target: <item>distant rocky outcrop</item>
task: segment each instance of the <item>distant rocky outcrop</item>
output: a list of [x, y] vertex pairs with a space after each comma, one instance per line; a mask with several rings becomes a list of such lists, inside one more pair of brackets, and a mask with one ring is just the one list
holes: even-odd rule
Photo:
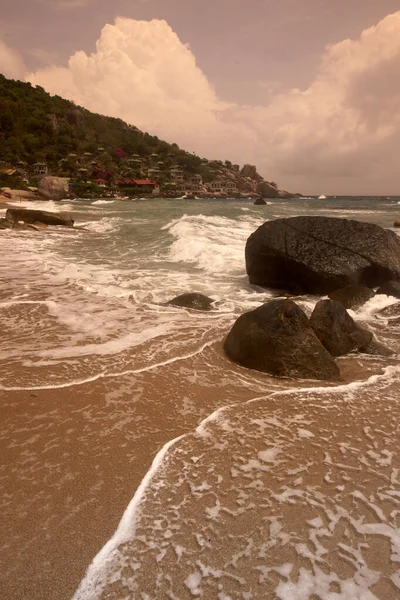
[[54, 132], [58, 133], [59, 129], [59, 127], [58, 120], [56, 115], [52, 113], [53, 114], [47, 114], [47, 118], [49, 121], [51, 125]]
[[373, 224], [339, 218], [317, 217], [294, 217], [266, 222], [255, 231], [247, 240], [245, 255], [247, 272], [251, 283], [260, 286], [291, 291], [300, 289], [305, 293], [326, 294], [351, 284], [360, 284], [371, 288], [379, 286], [390, 280], [400, 280], [400, 239], [395, 233]]
[[38, 188], [39, 195], [43, 198], [47, 200], [56, 200], [58, 201], [67, 198], [69, 193], [68, 184], [68, 180], [64, 178], [55, 177], [51, 176], [46, 176], [41, 179]]
[[257, 169], [255, 165], [245, 164], [240, 171], [240, 176], [244, 178], [248, 178], [255, 181], [261, 181], [263, 180], [262, 176], [258, 174]]
[[169, 305], [187, 308], [195, 310], [208, 311], [212, 309], [213, 299], [199, 293], [184, 293], [174, 298], [165, 304]]
[[262, 196], [264, 198], [277, 198], [279, 195], [279, 190], [266, 181], [262, 181], [264, 182], [261, 182], [257, 185], [256, 192]]
[[340, 378], [339, 370], [332, 356], [323, 346], [315, 334], [305, 313], [292, 300], [273, 300], [250, 312], [241, 315], [234, 324], [224, 343], [224, 349], [229, 358], [243, 366], [280, 377], [287, 377], [335, 381]]
[[85, 118], [83, 112], [78, 109], [76, 109], [68, 112], [66, 116], [67, 120], [70, 125], [75, 126], [79, 128], [83, 127], [85, 124]]
[[34, 224], [39, 223], [47, 225], [58, 225], [70, 227], [74, 226], [74, 220], [68, 215], [38, 210], [34, 210], [21, 208], [9, 208], [6, 212], [6, 221], [12, 224], [22, 222], [28, 224]]

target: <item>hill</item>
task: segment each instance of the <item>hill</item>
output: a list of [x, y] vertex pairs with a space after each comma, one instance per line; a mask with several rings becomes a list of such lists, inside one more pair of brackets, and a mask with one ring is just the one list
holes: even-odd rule
[[[246, 165], [241, 169], [229, 161], [209, 160], [182, 150], [177, 144], [164, 141], [118, 119], [93, 113], [59, 96], [52, 96], [39, 86], [34, 87], [29, 83], [7, 79], [0, 74], [0, 174], [0, 185], [6, 185], [11, 174], [28, 184], [35, 184], [40, 177], [47, 173], [69, 178], [76, 193], [88, 194], [123, 188], [125, 194], [160, 191], [166, 195], [189, 193], [216, 195], [255, 194], [259, 188], [261, 195], [275, 197], [279, 194], [276, 184], [264, 182], [254, 166]], [[261, 191], [260, 184], [266, 184]], [[156, 186], [148, 183], [157, 182]]]

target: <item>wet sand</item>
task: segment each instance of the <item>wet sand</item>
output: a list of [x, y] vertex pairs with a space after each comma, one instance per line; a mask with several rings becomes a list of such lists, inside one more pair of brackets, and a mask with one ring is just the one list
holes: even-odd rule
[[[3, 391], [0, 409], [1, 428], [0, 441], [1, 464], [0, 482], [3, 492], [0, 508], [2, 526], [0, 585], [3, 600], [70, 599], [93, 558], [112, 535], [155, 455], [166, 442], [192, 430], [206, 417], [218, 408], [294, 387], [292, 382], [256, 375], [234, 366], [223, 356], [220, 343], [215, 345], [196, 356], [140, 374], [104, 378], [88, 384], [48, 390]], [[400, 415], [397, 404], [386, 405], [371, 401], [363, 404], [363, 419], [376, 429], [393, 428]], [[375, 373], [381, 373], [383, 364], [378, 360], [361, 361], [345, 359], [340, 363], [344, 379], [364, 379]], [[347, 427], [350, 416], [344, 404], [343, 411], [335, 405], [334, 413], [314, 414], [314, 430], [325, 430], [332, 422], [339, 432], [342, 418]], [[293, 418], [298, 410], [298, 403], [292, 398], [286, 408], [286, 419]], [[390, 449], [396, 452], [392, 465], [400, 468], [396, 447]], [[271, 408], [276, 411], [277, 401], [272, 400]], [[356, 425], [353, 432], [356, 437], [360, 431]], [[368, 485], [375, 486], [373, 478]], [[389, 596], [377, 596], [386, 600]]]

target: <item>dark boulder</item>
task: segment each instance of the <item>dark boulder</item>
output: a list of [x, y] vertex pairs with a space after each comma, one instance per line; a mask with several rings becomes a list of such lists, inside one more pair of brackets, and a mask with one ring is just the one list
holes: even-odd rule
[[71, 227], [75, 224], [73, 220], [70, 216], [64, 214], [48, 212], [47, 211], [35, 210], [20, 208], [11, 208], [6, 211], [6, 218], [9, 222], [16, 223], [20, 221], [31, 224], [40, 223], [48, 225], [59, 225]]
[[388, 296], [392, 296], [400, 299], [400, 281], [388, 281], [382, 286], [377, 290], [377, 294], [384, 294]]
[[187, 308], [203, 311], [208, 311], [212, 309], [213, 299], [199, 293], [184, 293], [167, 302], [166, 304], [169, 305]]
[[314, 332], [305, 313], [291, 300], [273, 300], [258, 308], [240, 316], [234, 324], [224, 343], [224, 349], [228, 357], [243, 366], [276, 376], [285, 377], [337, 381], [340, 377], [339, 370], [333, 358], [320, 342]]
[[266, 203], [264, 199], [262, 198], [256, 198], [255, 203], [254, 201], [254, 205], [266, 205]]
[[362, 285], [350, 285], [334, 291], [329, 294], [329, 298], [333, 300], [341, 302], [341, 303], [346, 309], [357, 308], [363, 305], [369, 300], [375, 296], [374, 290]]
[[264, 223], [248, 238], [246, 246], [246, 266], [250, 283], [270, 288], [291, 290], [300, 285], [307, 293], [326, 294], [351, 284], [357, 284], [376, 287], [392, 279], [400, 279], [400, 238], [393, 232], [372, 224], [338, 218], [304, 216], [280, 219]]
[[373, 334], [359, 326], [351, 317], [341, 303], [333, 300], [321, 300], [316, 305], [310, 319], [310, 324], [319, 340], [332, 356], [341, 356], [355, 350], [361, 351], [369, 345], [373, 338]]

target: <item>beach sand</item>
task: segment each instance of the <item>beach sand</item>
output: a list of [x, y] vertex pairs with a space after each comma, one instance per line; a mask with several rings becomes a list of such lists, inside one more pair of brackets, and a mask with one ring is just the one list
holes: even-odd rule
[[[2, 599], [61, 600], [71, 598], [92, 559], [112, 535], [120, 519], [156, 454], [168, 441], [193, 430], [206, 417], [220, 407], [232, 404], [242, 405], [253, 398], [292, 389], [293, 382], [257, 376], [253, 382], [244, 369], [234, 377], [218, 343], [199, 355], [139, 374], [102, 378], [90, 383], [62, 388], [2, 392], [0, 450], [2, 458], [0, 482], [3, 491], [0, 509], [2, 525], [0, 584]], [[382, 402], [364, 402], [362, 396], [354, 404], [333, 401], [330, 412], [328, 396], [321, 400], [325, 407], [321, 414], [312, 407], [313, 444], [311, 448], [316, 465], [311, 475], [316, 485], [323, 487], [326, 473], [325, 451], [330, 451], [336, 462], [340, 448], [334, 434], [332, 448], [318, 437], [318, 432], [336, 432], [348, 440], [354, 435], [357, 452], [368, 451], [370, 441], [361, 431], [367, 423], [386, 437], [388, 447], [392, 450], [399, 416], [399, 405]], [[366, 378], [374, 373], [382, 373], [382, 366], [379, 361], [369, 363], [370, 373], [357, 360], [343, 360], [340, 367], [345, 378]], [[383, 474], [369, 470], [362, 487], [367, 495], [382, 483]], [[299, 401], [303, 412], [308, 410], [303, 401], [289, 396], [284, 418], [288, 423], [299, 411]], [[292, 514], [293, 528], [302, 526], [304, 514], [299, 512], [298, 517]], [[263, 404], [276, 412], [278, 400], [272, 397]], [[397, 454], [389, 468], [400, 468]], [[370, 550], [374, 555], [379, 555], [382, 543]], [[108, 598], [121, 598], [119, 589]], [[172, 491], [178, 495], [183, 492], [177, 485]], [[184, 593], [180, 598], [191, 597], [184, 585]], [[397, 596], [377, 596], [383, 600]], [[165, 590], [156, 597], [167, 597]], [[7, 369], [9, 365], [2, 363], [0, 369]], [[172, 572], [180, 566], [171, 564]], [[217, 597], [211, 591], [207, 598]], [[303, 452], [311, 452], [309, 444]]]

